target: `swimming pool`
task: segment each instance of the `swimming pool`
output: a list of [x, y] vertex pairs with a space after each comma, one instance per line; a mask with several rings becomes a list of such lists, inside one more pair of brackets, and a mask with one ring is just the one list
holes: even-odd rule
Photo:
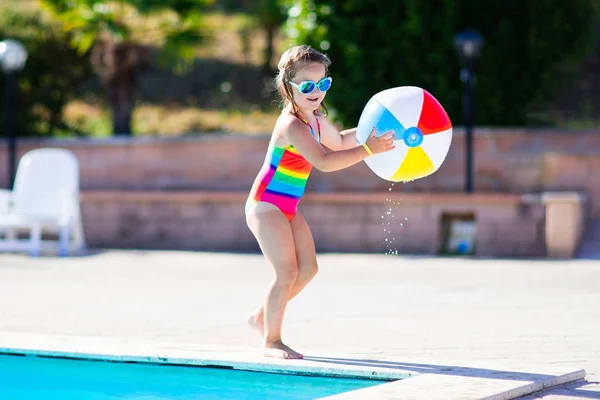
[[242, 399], [315, 399], [387, 383], [384, 381], [301, 376], [236, 370], [220, 368], [159, 365], [139, 363], [109, 362], [30, 356], [0, 355], [0, 399], [5, 400], [115, 400], [120, 399], [143, 400]]

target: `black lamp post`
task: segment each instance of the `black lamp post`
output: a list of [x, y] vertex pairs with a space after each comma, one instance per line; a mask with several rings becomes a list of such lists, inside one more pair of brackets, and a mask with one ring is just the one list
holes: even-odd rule
[[464, 122], [466, 130], [466, 169], [465, 190], [467, 194], [473, 191], [473, 130], [472, 106], [473, 88], [475, 78], [474, 71], [474, 63], [480, 54], [484, 41], [482, 36], [474, 30], [468, 29], [457, 34], [455, 38], [454, 44], [460, 60], [462, 67], [460, 74], [461, 80], [465, 85], [465, 89], [463, 99], [463, 110]]
[[0, 42], [0, 67], [7, 76], [8, 106], [8, 139], [9, 147], [8, 170], [9, 175], [8, 188], [11, 189], [14, 182], [16, 158], [16, 138], [15, 115], [16, 76], [17, 73], [23, 69], [28, 57], [28, 53], [22, 44], [16, 40], [8, 39]]

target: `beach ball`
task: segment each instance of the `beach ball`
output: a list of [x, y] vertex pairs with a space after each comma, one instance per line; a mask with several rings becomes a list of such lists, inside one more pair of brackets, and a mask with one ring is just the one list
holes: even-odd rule
[[395, 131], [394, 150], [366, 157], [365, 162], [375, 174], [384, 179], [395, 182], [404, 182], [422, 178], [432, 174], [441, 166], [449, 150], [452, 138], [452, 124], [447, 114], [439, 102], [428, 92], [422, 88], [411, 86], [401, 86], [382, 91], [374, 95], [365, 106], [361, 115], [357, 128], [357, 142], [361, 145], [365, 143], [374, 126], [378, 137], [391, 129]]

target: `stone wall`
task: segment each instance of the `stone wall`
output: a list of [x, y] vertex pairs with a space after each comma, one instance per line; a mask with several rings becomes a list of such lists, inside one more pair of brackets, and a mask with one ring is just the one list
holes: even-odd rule
[[[366, 252], [416, 254], [437, 254], [442, 247], [443, 235], [441, 222], [443, 214], [473, 212], [477, 222], [476, 249], [479, 256], [546, 256], [544, 228], [545, 210], [541, 202], [528, 200], [516, 195], [474, 195], [467, 198], [460, 194], [392, 194], [314, 193], [306, 195], [300, 208], [311, 227], [318, 252]], [[92, 247], [243, 251], [259, 251], [256, 241], [246, 225], [244, 213], [245, 193], [225, 192], [146, 192], [102, 191], [84, 193], [83, 200], [84, 225], [87, 239]]]
[[[80, 161], [82, 190], [183, 190], [198, 189], [228, 191], [247, 191], [263, 161], [269, 136], [251, 136], [216, 134], [201, 134], [180, 138], [115, 138], [91, 140], [51, 140], [47, 141], [23, 140], [19, 142], [19, 153], [38, 147], [56, 146], [70, 148]], [[600, 131], [573, 131], [477, 128], [475, 132], [475, 187], [477, 192], [490, 193], [537, 193], [549, 190], [583, 191], [589, 193], [592, 215], [600, 218]], [[451, 149], [445, 162], [435, 174], [427, 178], [408, 183], [394, 185], [377, 177], [363, 162], [345, 170], [328, 173], [313, 170], [308, 186], [308, 192], [387, 192], [391, 187], [393, 192], [462, 192], [464, 185], [464, 137], [462, 129], [456, 128]], [[0, 185], [6, 187], [6, 163], [0, 161]], [[6, 160], [6, 145], [0, 142], [0, 160]]]
[[[477, 254], [488, 256], [523, 256], [572, 254], [588, 218], [600, 218], [600, 144], [600, 132], [478, 128], [475, 132], [475, 195], [463, 195], [464, 179], [463, 130], [456, 129], [450, 153], [441, 168], [431, 176], [414, 182], [393, 184], [378, 178], [363, 162], [342, 171], [327, 173], [313, 170], [301, 207], [311, 225], [319, 251], [365, 251], [433, 254], [439, 250], [441, 239], [441, 219], [444, 212], [474, 211], [477, 221]], [[21, 140], [18, 147], [20, 155], [31, 149], [41, 147], [66, 147], [76, 154], [80, 164], [84, 222], [90, 245], [96, 247], [163, 248], [230, 250], [258, 250], [255, 241], [246, 227], [243, 214], [243, 203], [253, 180], [264, 159], [268, 136], [204, 134], [179, 138], [115, 138], [92, 140]], [[549, 191], [566, 191], [586, 193], [586, 210], [577, 203], [549, 206], [539, 197], [532, 201], [530, 195]], [[0, 144], [0, 185], [6, 188], [6, 145]], [[394, 222], [389, 232], [383, 231], [390, 204], [395, 217], [409, 219]], [[548, 249], [549, 239], [554, 243], [569, 243], [569, 249], [557, 251]], [[575, 216], [569, 220], [563, 209]]]

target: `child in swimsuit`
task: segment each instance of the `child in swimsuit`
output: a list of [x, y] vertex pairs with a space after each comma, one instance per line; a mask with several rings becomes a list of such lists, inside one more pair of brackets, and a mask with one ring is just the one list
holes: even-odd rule
[[309, 283], [318, 271], [315, 247], [311, 231], [304, 217], [297, 207], [302, 196], [312, 167], [328, 172], [344, 169], [360, 162], [370, 155], [392, 150], [394, 137], [392, 130], [376, 137], [374, 127], [365, 145], [357, 145], [355, 128], [340, 132], [327, 118], [327, 110], [323, 102], [325, 96], [332, 83], [332, 79], [328, 74], [329, 58], [307, 45], [293, 47], [284, 52], [279, 62], [276, 83], [278, 91], [283, 100], [283, 110], [276, 122], [266, 154], [265, 161], [252, 186], [245, 207], [247, 224], [255, 237], [263, 254], [274, 270], [274, 277], [263, 303], [250, 315], [248, 321], [251, 326], [259, 331], [263, 340], [263, 355], [278, 358], [302, 358], [301, 354], [293, 350], [281, 341], [281, 327], [287, 303]]

